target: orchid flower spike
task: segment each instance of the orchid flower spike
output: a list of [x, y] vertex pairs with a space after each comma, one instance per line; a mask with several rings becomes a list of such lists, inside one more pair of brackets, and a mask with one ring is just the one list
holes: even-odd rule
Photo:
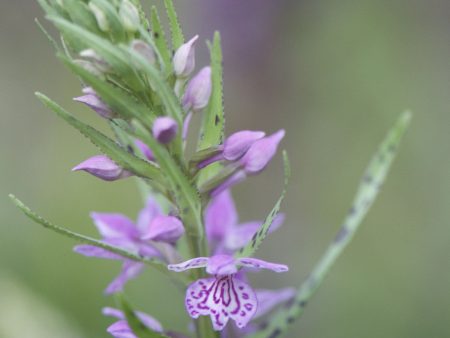
[[174, 264], [168, 265], [168, 269], [174, 271], [179, 272], [195, 268], [206, 268], [206, 272], [215, 277], [200, 279], [191, 284], [186, 291], [185, 304], [187, 311], [192, 318], [198, 318], [200, 315], [205, 316], [210, 316], [214, 330], [218, 331], [223, 330], [230, 319], [234, 321], [239, 328], [244, 328], [257, 312], [257, 297], [254, 290], [246, 283], [237, 277], [239, 267], [252, 269], [252, 271], [260, 269], [268, 269], [277, 272], [285, 272], [289, 270], [286, 265], [271, 263], [261, 260], [253, 258], [236, 258], [226, 255], [218, 255], [210, 257], [198, 257], [179, 264]]
[[[180, 220], [173, 216], [164, 215], [158, 204], [153, 199], [149, 199], [145, 207], [140, 211], [136, 224], [124, 215], [112, 213], [92, 213], [91, 216], [97, 229], [102, 237], [102, 241], [106, 243], [139, 255], [147, 258], [154, 257], [163, 258], [161, 252], [154, 246], [157, 244], [166, 244], [165, 250], [170, 250], [172, 246], [184, 233], [184, 228]], [[109, 294], [118, 292], [122, 290], [127, 281], [136, 277], [140, 274], [144, 267], [144, 263], [132, 261], [121, 256], [101, 248], [89, 245], [79, 245], [74, 248], [74, 251], [85, 256], [108, 259], [119, 260], [123, 262], [122, 270], [118, 277], [108, 286], [105, 292]]]
[[171, 142], [175, 137], [177, 133], [178, 129], [178, 125], [176, 121], [170, 117], [164, 116], [163, 117], [159, 117], [155, 119], [152, 130], [154, 138], [159, 142], [163, 144], [167, 144]]
[[105, 104], [91, 87], [87, 87], [82, 90], [85, 95], [80, 96], [73, 99], [75, 101], [80, 102], [84, 104], [96, 112], [100, 116], [104, 118], [110, 119], [115, 117], [115, 113], [113, 113], [109, 107]]
[[212, 88], [211, 71], [211, 67], [207, 66], [200, 70], [189, 82], [187, 86], [186, 90], [182, 99], [182, 103], [185, 110], [190, 111], [197, 112], [205, 108], [208, 104], [211, 93]]
[[175, 54], [173, 58], [173, 63], [175, 75], [180, 78], [186, 78], [191, 74], [195, 67], [195, 50], [194, 45], [198, 38], [198, 34], [190, 40], [184, 44], [179, 47]]
[[82, 170], [87, 172], [103, 180], [108, 181], [113, 181], [131, 176], [132, 173], [124, 169], [118, 165], [108, 157], [104, 155], [96, 155], [82, 162], [73, 168], [72, 171], [77, 171]]

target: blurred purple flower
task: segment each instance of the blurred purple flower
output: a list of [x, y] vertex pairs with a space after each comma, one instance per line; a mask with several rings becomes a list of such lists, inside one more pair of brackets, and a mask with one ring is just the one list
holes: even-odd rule
[[108, 181], [113, 181], [131, 176], [132, 173], [124, 169], [118, 165], [108, 157], [104, 155], [96, 155], [82, 162], [73, 168], [72, 167], [72, 171], [78, 171], [80, 170], [85, 171], [103, 180]]
[[193, 71], [195, 67], [195, 49], [194, 45], [199, 36], [197, 35], [190, 40], [178, 48], [174, 55], [173, 60], [174, 71], [176, 76], [184, 78], [189, 76]]
[[[106, 243], [144, 257], [157, 257], [162, 258], [161, 252], [149, 241], [172, 244], [184, 234], [184, 228], [181, 222], [173, 216], [167, 216], [163, 214], [159, 206], [153, 199], [149, 198], [145, 207], [140, 212], [136, 224], [124, 215], [113, 213], [92, 213], [91, 216], [97, 229], [102, 237], [102, 241]], [[132, 279], [138, 276], [144, 267], [144, 263], [136, 262], [101, 248], [89, 245], [79, 245], [74, 248], [74, 251], [83, 255], [90, 257], [118, 260], [123, 262], [122, 270], [118, 277], [112, 281], [105, 291], [109, 294], [121, 291], [128, 280]]]
[[75, 101], [83, 103], [93, 110], [99, 115], [104, 118], [110, 119], [116, 116], [107, 105], [101, 99], [91, 87], [86, 87], [82, 90], [85, 95], [73, 98]]
[[189, 82], [187, 86], [186, 90], [182, 99], [182, 103], [185, 110], [190, 111], [196, 112], [201, 110], [207, 106], [210, 98], [212, 88], [211, 77], [211, 68], [208, 66], [201, 69]]
[[[102, 311], [103, 315], [117, 318], [119, 320], [111, 325], [107, 328], [107, 332], [111, 334], [114, 338], [138, 338], [133, 332], [129, 326], [125, 316], [123, 312], [119, 310], [109, 307], [105, 307]], [[159, 332], [163, 332], [162, 325], [155, 319], [149, 315], [142, 312], [136, 311], [135, 313], [139, 320], [148, 328], [153, 331]]]
[[154, 138], [159, 142], [163, 144], [167, 144], [171, 142], [175, 137], [177, 133], [178, 129], [178, 125], [176, 121], [170, 117], [164, 116], [163, 117], [159, 117], [155, 119], [152, 130]]

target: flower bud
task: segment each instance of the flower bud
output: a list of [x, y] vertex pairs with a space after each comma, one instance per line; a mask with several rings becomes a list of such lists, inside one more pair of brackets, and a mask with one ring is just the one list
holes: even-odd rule
[[139, 12], [135, 5], [128, 0], [122, 0], [122, 2], [120, 6], [119, 13], [120, 19], [125, 29], [130, 32], [135, 32], [139, 29], [140, 21]]
[[104, 73], [109, 71], [111, 69], [110, 68], [107, 62], [99, 55], [92, 49], [85, 49], [80, 52], [79, 55], [84, 58], [92, 64], [100, 73]]
[[101, 31], [106, 32], [110, 31], [110, 26], [105, 13], [96, 5], [92, 2], [89, 2], [88, 6], [95, 17], [97, 22], [97, 24]]
[[103, 180], [108, 181], [112, 181], [128, 177], [132, 175], [129, 171], [125, 170], [119, 166], [113, 161], [105, 155], [98, 155], [90, 158], [84, 161], [73, 168], [72, 171], [77, 171], [82, 170], [87, 172]]
[[159, 142], [163, 144], [170, 143], [175, 137], [178, 130], [178, 125], [175, 120], [169, 117], [159, 117], [154, 121], [152, 130], [154, 138]]
[[145, 143], [138, 139], [135, 139], [134, 143], [136, 147], [137, 147], [144, 157], [150, 161], [155, 161], [155, 158], [152, 151]]
[[280, 129], [279, 131], [269, 136], [259, 140], [253, 143], [245, 154], [240, 161], [246, 173], [250, 173], [252, 174], [261, 172], [267, 165], [276, 153], [278, 145], [284, 136], [286, 131]]
[[244, 130], [235, 133], [231, 135], [225, 140], [223, 152], [223, 156], [226, 160], [230, 161], [234, 161], [240, 158], [245, 154], [252, 144], [254, 144], [257, 140], [262, 139], [265, 135], [265, 133], [261, 131], [254, 131]]
[[97, 67], [96, 64], [93, 63], [89, 61], [80, 59], [74, 59], [73, 62], [77, 65], [81, 67], [88, 72], [97, 77], [102, 78], [104, 77], [104, 74], [101, 68]]
[[83, 89], [83, 93], [85, 93], [85, 95], [73, 98], [75, 101], [83, 103], [93, 110], [102, 117], [110, 119], [114, 117], [115, 115], [107, 105], [102, 101], [91, 87], [87, 87]]
[[197, 75], [190, 80], [187, 86], [187, 88], [182, 100], [183, 106], [185, 110], [199, 111], [206, 107], [208, 104], [211, 93], [212, 87], [211, 72], [211, 68], [208, 66], [200, 70]]
[[195, 67], [195, 51], [194, 44], [198, 38], [198, 34], [186, 43], [180, 46], [176, 52], [173, 58], [173, 63], [175, 75], [178, 77], [187, 77], [191, 74]]
[[154, 65], [156, 60], [155, 53], [151, 46], [144, 42], [144, 41], [135, 39], [131, 43], [131, 48], [139, 54], [145, 59], [149, 62], [147, 63]]
[[148, 233], [141, 237], [145, 240], [162, 241], [160, 242], [174, 243], [183, 235], [185, 231], [182, 222], [178, 218], [173, 216], [169, 216], [159, 215], [154, 218], [151, 223], [149, 228]]

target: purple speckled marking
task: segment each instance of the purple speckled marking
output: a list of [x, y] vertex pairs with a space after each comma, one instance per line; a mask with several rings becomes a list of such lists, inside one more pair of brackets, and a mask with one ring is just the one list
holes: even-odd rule
[[257, 304], [256, 295], [250, 286], [231, 275], [217, 276], [213, 278], [201, 279], [190, 285], [186, 293], [185, 305], [187, 310], [191, 317], [197, 318], [201, 315], [210, 316], [215, 330], [222, 330], [225, 326], [230, 318], [235, 321], [237, 326], [241, 328], [247, 325], [256, 312]]

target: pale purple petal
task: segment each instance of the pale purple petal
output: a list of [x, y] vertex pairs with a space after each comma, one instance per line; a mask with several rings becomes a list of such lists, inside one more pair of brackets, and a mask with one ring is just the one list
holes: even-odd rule
[[261, 131], [255, 131], [243, 130], [245, 131], [240, 131], [233, 134], [228, 137], [225, 142], [224, 145], [223, 155], [225, 159], [230, 161], [234, 161], [238, 159], [243, 156], [254, 142], [264, 137], [265, 133]]
[[206, 269], [207, 273], [213, 275], [228, 275], [235, 274], [238, 270], [236, 266], [234, 257], [227, 255], [216, 255], [211, 257], [210, 256]]
[[225, 190], [229, 189], [233, 186], [245, 180], [247, 176], [244, 170], [239, 170], [212, 190], [211, 190], [210, 194], [211, 198], [216, 196]]
[[102, 213], [92, 212], [91, 217], [100, 234], [106, 239], [119, 238], [129, 239], [138, 238], [139, 235], [138, 230], [132, 221], [127, 217], [121, 214], [115, 213]]
[[163, 331], [163, 327], [162, 327], [161, 323], [151, 316], [145, 313], [138, 311], [137, 310], [136, 314], [140, 321], [147, 327], [152, 331], [161, 332]]
[[224, 157], [222, 152], [220, 152], [202, 161], [197, 164], [197, 168], [200, 169], [207, 167], [207, 166], [216, 162], [224, 160]]
[[180, 46], [175, 53], [173, 60], [174, 70], [175, 74], [179, 77], [186, 77], [190, 75], [194, 69], [195, 65], [195, 51], [194, 44], [198, 38], [198, 34], [186, 43]]
[[281, 130], [269, 136], [254, 142], [240, 161], [242, 165], [247, 173], [257, 173], [263, 170], [274, 156], [277, 150], [278, 146], [285, 134], [285, 130]]
[[142, 239], [147, 240], [160, 241], [168, 243], [174, 243], [185, 233], [184, 227], [182, 223], [178, 218], [173, 216], [168, 216], [160, 215], [155, 217], [152, 221], [148, 232], [141, 237]]
[[178, 264], [172, 264], [168, 265], [168, 269], [177, 272], [185, 271], [186, 270], [196, 268], [202, 268], [207, 266], [209, 259], [208, 257], [197, 257]]
[[102, 310], [102, 314], [106, 316], [114, 317], [118, 319], [125, 319], [125, 316], [122, 311], [111, 307], [104, 307]]
[[[104, 307], [102, 313], [106, 316], [112, 316], [121, 320], [110, 326], [115, 333], [116, 334], [128, 334], [132, 332], [127, 323], [126, 318], [123, 312], [117, 309], [109, 307]], [[162, 332], [163, 330], [162, 326], [159, 321], [147, 314], [139, 311], [136, 311], [135, 313], [141, 322], [148, 328], [153, 331]], [[112, 331], [111, 333], [108, 328], [108, 332], [112, 334]]]
[[82, 170], [87, 172], [103, 180], [108, 181], [112, 181], [131, 176], [133, 174], [119, 166], [113, 161], [104, 155], [98, 155], [90, 158], [82, 162], [73, 168], [72, 171], [77, 171]]
[[144, 157], [150, 161], [155, 161], [155, 158], [152, 151], [145, 143], [138, 139], [135, 139], [134, 143]]
[[115, 293], [122, 291], [125, 285], [128, 281], [137, 277], [142, 271], [145, 265], [143, 263], [135, 262], [130, 260], [126, 260], [123, 265], [121, 273], [110, 283], [104, 293], [110, 294]]
[[206, 233], [208, 240], [222, 241], [231, 228], [237, 224], [238, 220], [238, 214], [231, 194], [229, 190], [226, 190], [213, 198], [205, 211], [205, 223]]
[[217, 278], [200, 279], [189, 286], [186, 293], [185, 304], [187, 311], [192, 318], [198, 318], [200, 315], [205, 316], [210, 316], [214, 330], [218, 331], [223, 330], [230, 318], [235, 321], [236, 325], [240, 328], [245, 327], [255, 314], [257, 307], [257, 302], [255, 293], [249, 285], [231, 276], [222, 276]]
[[151, 46], [145, 42], [141, 40], [133, 40], [131, 43], [131, 48], [139, 54], [150, 64], [155, 64], [156, 58], [155, 53]]
[[141, 236], [145, 234], [149, 231], [151, 223], [154, 218], [162, 214], [161, 208], [157, 201], [153, 197], [149, 197], [144, 208], [140, 211], [138, 216], [137, 223], [137, 227], [141, 235]]
[[200, 70], [198, 74], [193, 77], [189, 82], [186, 89], [185, 93], [182, 99], [183, 106], [185, 110], [199, 111], [206, 107], [208, 104], [211, 93], [212, 87], [211, 72], [211, 68], [208, 66]]
[[170, 117], [165, 116], [159, 117], [155, 119], [154, 123], [152, 128], [153, 136], [157, 141], [163, 144], [167, 144], [171, 142], [175, 137], [177, 133], [178, 129], [178, 125], [176, 121]]
[[273, 290], [267, 290], [263, 289], [255, 290], [257, 301], [258, 299], [258, 306], [257, 311], [254, 317], [254, 319], [261, 317], [268, 313], [272, 310], [279, 305], [288, 301], [294, 298], [296, 293], [296, 288], [283, 288], [285, 289]]
[[107, 328], [107, 332], [111, 334], [114, 338], [138, 338], [132, 331], [128, 324], [126, 320], [119, 320], [111, 325]]
[[238, 258], [237, 260], [237, 264], [242, 266], [245, 267], [255, 269], [267, 269], [271, 270], [275, 272], [285, 272], [289, 270], [288, 266], [281, 264], [272, 263], [264, 261], [259, 259], [251, 258]]
[[121, 260], [124, 258], [123, 257], [115, 253], [113, 253], [105, 249], [98, 247], [90, 245], [78, 245], [73, 248], [74, 252], [81, 254], [88, 257], [93, 257], [107, 259], [117, 260]]
[[99, 115], [104, 118], [112, 118], [116, 115], [111, 111], [111, 109], [94, 93], [87, 94], [82, 96], [76, 97], [73, 100], [84, 104], [93, 110]]
[[[241, 224], [232, 228], [228, 231], [224, 240], [224, 247], [229, 250], [234, 251], [239, 249], [246, 245], [251, 239], [255, 233], [259, 230], [263, 223], [264, 222], [258, 221], [254, 221]], [[269, 233], [271, 233], [279, 228], [283, 224], [284, 220], [284, 214], [278, 214], [273, 221], [269, 229]]]

